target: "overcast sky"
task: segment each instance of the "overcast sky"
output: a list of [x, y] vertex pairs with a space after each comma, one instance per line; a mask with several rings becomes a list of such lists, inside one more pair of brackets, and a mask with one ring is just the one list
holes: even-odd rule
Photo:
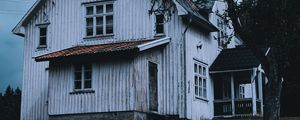
[[27, 11], [32, 5], [35, 1], [36, 0], [0, 0], [0, 92], [3, 92], [8, 85], [10, 85], [14, 87], [15, 88], [19, 86], [21, 88], [22, 84], [23, 56], [23, 38], [12, 34], [11, 31], [14, 27], [24, 15]]

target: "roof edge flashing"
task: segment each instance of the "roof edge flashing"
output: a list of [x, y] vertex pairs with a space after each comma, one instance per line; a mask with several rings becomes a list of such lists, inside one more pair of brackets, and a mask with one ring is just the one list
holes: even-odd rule
[[152, 48], [158, 46], [169, 43], [171, 38], [169, 37], [165, 37], [163, 38], [149, 42], [141, 45], [136, 46], [139, 48], [139, 51], [144, 51]]

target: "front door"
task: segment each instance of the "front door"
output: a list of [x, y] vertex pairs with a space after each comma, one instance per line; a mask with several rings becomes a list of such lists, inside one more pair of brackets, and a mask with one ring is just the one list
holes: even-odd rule
[[152, 111], [158, 111], [158, 89], [157, 85], [158, 81], [156, 80], [158, 80], [157, 76], [158, 78], [157, 72], [158, 74], [157, 64], [150, 62], [149, 63], [148, 73], [149, 77], [149, 110]]

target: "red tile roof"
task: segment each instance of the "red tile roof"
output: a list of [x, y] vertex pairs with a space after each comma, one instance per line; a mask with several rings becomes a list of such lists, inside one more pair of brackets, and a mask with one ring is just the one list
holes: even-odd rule
[[36, 61], [46, 61], [59, 58], [75, 56], [86, 55], [103, 53], [112, 52], [124, 51], [137, 49], [137, 46], [143, 44], [153, 41], [155, 39], [149, 39], [147, 40], [142, 40], [136, 41], [124, 42], [105, 44], [94, 45], [82, 46], [78, 46], [70, 48], [69, 48], [59, 51], [43, 55], [36, 57], [35, 58]]

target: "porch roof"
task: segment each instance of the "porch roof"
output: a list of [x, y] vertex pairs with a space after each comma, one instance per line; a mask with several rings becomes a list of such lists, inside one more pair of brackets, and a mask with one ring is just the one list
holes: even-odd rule
[[167, 44], [170, 40], [170, 38], [166, 37], [165, 38], [157, 39], [142, 39], [132, 40], [128, 40], [124, 42], [110, 43], [106, 44], [90, 45], [81, 45], [54, 52], [35, 57], [35, 61], [39, 62], [44, 61], [48, 61], [56, 59], [70, 57], [88, 55], [97, 55], [105, 53], [127, 52], [142, 51], [158, 46], [165, 44]]
[[240, 48], [225, 49], [221, 52], [210, 68], [210, 73], [215, 73], [229, 71], [234, 71], [244, 69], [250, 69], [256, 67], [257, 67], [260, 65], [260, 61], [256, 58], [249, 48], [243, 47], [238, 47]]

